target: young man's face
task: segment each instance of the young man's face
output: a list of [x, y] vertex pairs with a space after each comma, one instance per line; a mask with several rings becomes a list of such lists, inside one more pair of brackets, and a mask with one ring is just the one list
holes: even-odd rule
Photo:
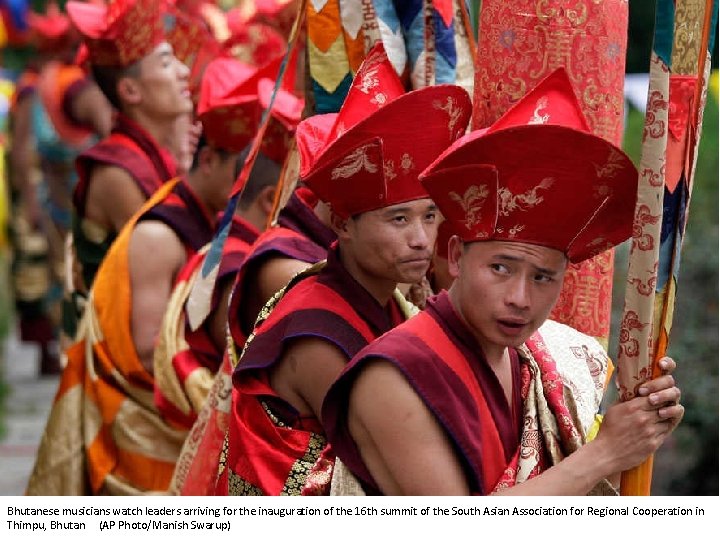
[[140, 60], [139, 67], [139, 76], [135, 78], [139, 86], [142, 97], [142, 106], [151, 116], [174, 118], [191, 112], [193, 108], [188, 78], [189, 74], [188, 68], [174, 56], [172, 48], [166, 41], [156, 47], [149, 55]]
[[347, 242], [358, 270], [370, 279], [399, 283], [417, 283], [425, 276], [430, 264], [438, 227], [437, 207], [431, 199], [427, 198], [403, 203], [363, 213], [347, 221]]
[[557, 250], [530, 244], [498, 241], [476, 242], [464, 245], [455, 237], [451, 240], [449, 258], [449, 271], [456, 279], [450, 291], [452, 301], [480, 343], [486, 355], [493, 356], [504, 351], [505, 347], [517, 347], [527, 340], [545, 321], [559, 296], [567, 263], [565, 255]]

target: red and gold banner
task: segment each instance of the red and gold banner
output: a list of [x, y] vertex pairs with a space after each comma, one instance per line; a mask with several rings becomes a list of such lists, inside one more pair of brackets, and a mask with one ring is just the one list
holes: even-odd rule
[[[543, 78], [559, 67], [564, 67], [568, 73], [591, 130], [596, 134], [619, 146], [622, 138], [623, 120], [623, 91], [627, 38], [628, 0], [517, 0], [513, 2], [502, 0], [483, 0], [480, 9], [472, 129], [488, 127]], [[606, 346], [610, 328], [610, 312], [614, 253], [609, 251], [590, 260], [569, 267], [562, 292], [551, 318], [597, 338]]]

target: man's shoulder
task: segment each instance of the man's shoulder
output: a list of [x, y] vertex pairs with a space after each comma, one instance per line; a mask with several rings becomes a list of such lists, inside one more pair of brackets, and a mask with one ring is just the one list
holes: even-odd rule
[[131, 235], [131, 244], [130, 257], [137, 257], [150, 267], [153, 261], [166, 261], [176, 265], [177, 261], [184, 261], [185, 255], [185, 249], [181, 240], [175, 231], [168, 225], [160, 220], [142, 220], [134, 225]]

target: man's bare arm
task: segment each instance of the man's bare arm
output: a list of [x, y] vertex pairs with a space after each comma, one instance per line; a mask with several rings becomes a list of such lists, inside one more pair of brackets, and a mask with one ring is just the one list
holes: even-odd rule
[[131, 321], [132, 336], [136, 351], [144, 367], [149, 373], [153, 373], [153, 353], [177, 272], [186, 261], [185, 249], [176, 234], [164, 223], [149, 220], [141, 222], [135, 227], [131, 237], [128, 256], [132, 298]]
[[295, 407], [302, 414], [313, 414], [316, 418], [320, 419], [322, 403], [327, 392], [347, 363], [348, 359], [337, 347], [322, 339], [316, 338], [304, 338], [294, 340], [287, 348], [280, 361], [271, 374], [271, 384], [276, 392]]
[[364, 462], [382, 492], [387, 495], [469, 495], [470, 491], [461, 467], [448, 438], [429, 410], [399, 370], [388, 362], [379, 360], [370, 363], [359, 374], [350, 394], [348, 417], [349, 429]]
[[[440, 425], [401, 373], [389, 363], [378, 361], [365, 368], [358, 378], [351, 392], [348, 417], [350, 432], [368, 469], [383, 492], [389, 495], [463, 495], [469, 492], [458, 458]], [[649, 395], [613, 406], [607, 413], [598, 437], [555, 466], [529, 481], [500, 492], [504, 495], [585, 495], [602, 479], [640, 463], [660, 446], [682, 416], [682, 406], [677, 404], [679, 393], [670, 376], [646, 383]]]
[[254, 277], [248, 276], [248, 283], [245, 289], [246, 296], [243, 300], [243, 311], [241, 319], [243, 325], [243, 329], [247, 332], [251, 331], [253, 327], [258, 314], [267, 301], [278, 291], [284, 287], [294, 275], [312, 265], [296, 259], [281, 257], [274, 257], [263, 262], [256, 272]]
[[146, 200], [145, 196], [127, 171], [115, 166], [98, 166], [93, 169], [86, 202], [85, 215], [88, 219], [109, 230], [119, 232], [127, 221], [139, 210]]

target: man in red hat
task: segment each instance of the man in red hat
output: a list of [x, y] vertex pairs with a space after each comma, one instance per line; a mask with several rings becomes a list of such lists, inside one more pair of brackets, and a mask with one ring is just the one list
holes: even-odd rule
[[110, 102], [118, 112], [111, 135], [81, 155], [77, 161], [79, 180], [73, 198], [76, 214], [73, 236], [78, 266], [76, 272], [77, 289], [80, 294], [89, 290], [99, 265], [117, 234], [126, 222], [163, 183], [176, 176], [177, 160], [171, 153], [172, 148], [178, 155], [184, 147], [182, 134], [176, 131], [192, 111], [188, 68], [176, 58], [166, 38], [161, 16], [161, 1], [117, 0], [108, 6], [72, 1], [68, 2], [66, 8], [73, 23], [83, 37], [91, 73]]
[[[248, 141], [234, 128], [247, 96], [240, 92], [214, 93], [221, 83], [228, 87], [230, 73], [223, 71], [205, 76], [198, 110], [205, 134], [197, 151], [194, 167], [185, 179], [175, 179], [162, 185], [123, 228], [100, 266], [91, 291], [77, 342], [68, 351], [68, 360], [28, 488], [28, 494], [135, 494], [166, 491], [188, 427], [180, 417], [160, 411], [156, 404], [156, 377], [166, 377], [166, 371], [155, 373], [154, 352], [163, 317], [175, 279], [185, 263], [212, 239], [218, 215], [225, 207], [238, 167], [238, 155]], [[250, 179], [251, 184], [266, 180], [259, 166]], [[78, 436], [68, 449], [68, 433]], [[92, 374], [86, 368], [91, 365], [96, 367]]]
[[[669, 375], [641, 385], [638, 398], [609, 407], [596, 438], [588, 443], [607, 377], [607, 356], [599, 343], [567, 326], [546, 320], [560, 292], [567, 263], [584, 260], [627, 239], [631, 235], [638, 173], [627, 156], [607, 141], [590, 134], [565, 71], [559, 70], [549, 76], [487, 130], [473, 132], [454, 144], [421, 174], [422, 182], [454, 230], [448, 248], [449, 271], [455, 280], [450, 289], [434, 298], [424, 312], [372, 343], [355, 357], [327, 395], [321, 416], [333, 449], [368, 492], [390, 494], [506, 494], [580, 495], [613, 491], [606, 479], [643, 461], [656, 450], [683, 417], [680, 394]], [[666, 372], [674, 371], [674, 361], [664, 359]]]
[[[69, 21], [54, 2], [50, 2], [43, 14], [32, 12], [27, 13], [31, 41], [37, 52], [18, 86], [12, 109], [12, 142], [10, 154], [12, 184], [18, 195], [21, 211], [13, 214], [13, 230], [16, 241], [13, 269], [16, 304], [19, 315], [21, 339], [38, 343], [40, 350], [40, 373], [44, 375], [60, 373], [60, 360], [54, 351], [60, 324], [65, 237], [71, 226], [72, 207], [71, 196], [77, 176], [74, 171], [74, 158], [101, 137], [109, 133], [112, 115], [111, 107], [98, 88], [71, 60], [79, 40]], [[36, 178], [34, 168], [38, 164], [40, 175]]]
[[371, 50], [357, 74], [340, 113], [310, 117], [298, 126], [297, 138], [301, 161], [300, 179], [332, 210], [331, 224], [339, 240], [329, 251], [326, 263], [298, 275], [264, 307], [238, 362], [235, 347], [230, 348], [235, 366], [227, 452], [221, 472], [227, 480], [223, 487], [230, 494], [303, 494], [327, 492], [334, 461], [320, 425], [320, 406], [328, 387], [356, 351], [406, 318], [411, 311], [395, 291], [398, 282], [417, 283], [427, 271], [436, 233], [436, 207], [418, 181], [418, 173], [465, 131], [470, 105], [466, 91], [454, 86], [436, 86], [406, 94], [381, 45]]
[[[155, 370], [163, 370], [168, 375], [157, 380], [156, 401], [161, 413], [190, 428], [204, 402], [215, 374], [220, 367], [227, 344], [226, 334], [228, 297], [235, 277], [260, 232], [265, 229], [274, 201], [275, 188], [285, 156], [303, 107], [303, 101], [279, 88], [273, 108], [270, 112], [271, 118], [260, 152], [254, 164], [250, 182], [245, 186], [226, 239], [210, 304], [211, 309], [205, 316], [197, 315], [189, 296], [207, 252], [200, 253], [182, 269], [166, 313], [154, 358]], [[240, 159], [244, 162], [273, 88], [272, 81], [266, 77], [273, 68], [256, 69], [230, 58], [219, 58], [209, 64], [204, 74], [202, 99], [199, 105], [200, 118], [213, 113], [218, 121], [205, 124], [205, 138], [221, 143], [231, 133], [237, 147], [245, 148]], [[221, 108], [221, 103], [238, 105]], [[229, 87], [228, 81], [236, 83]]]

